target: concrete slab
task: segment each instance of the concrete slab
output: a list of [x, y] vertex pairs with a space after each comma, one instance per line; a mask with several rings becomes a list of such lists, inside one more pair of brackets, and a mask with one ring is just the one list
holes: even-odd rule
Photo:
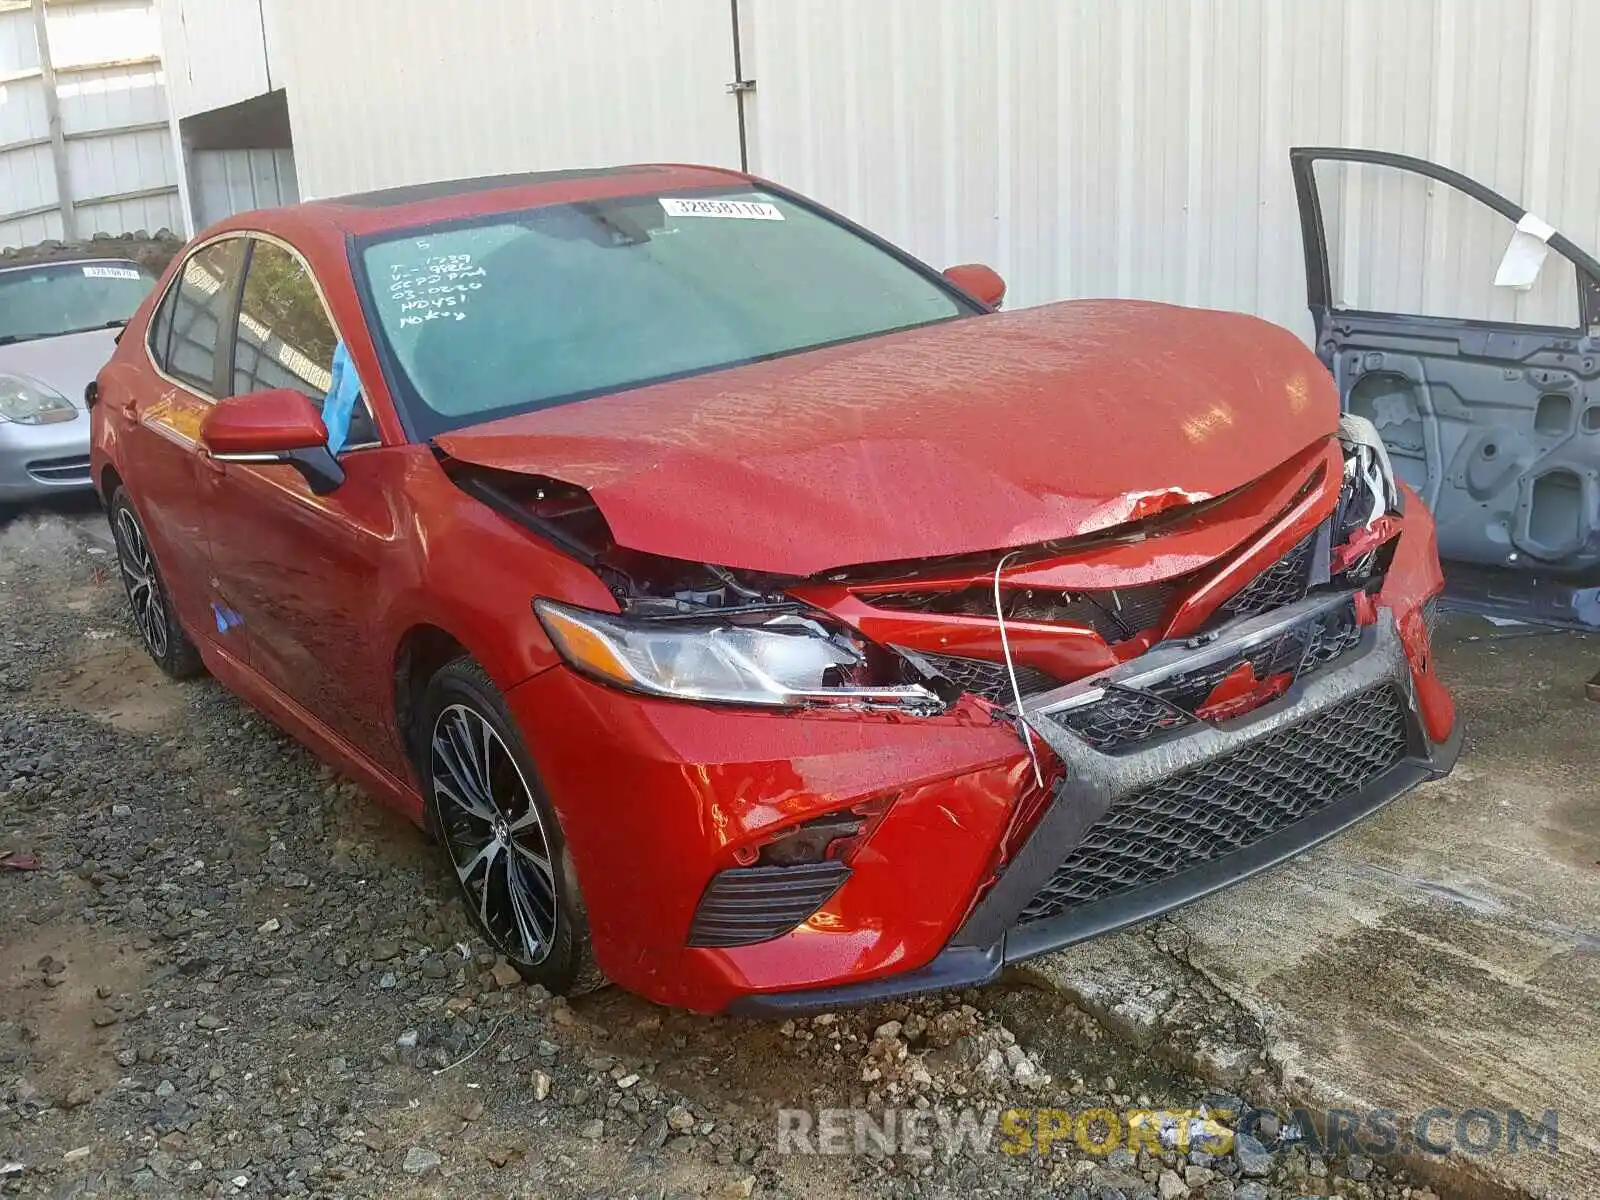
[[[1585, 699], [1584, 683], [1600, 664], [1600, 638], [1491, 625], [1462, 617], [1441, 627], [1436, 651], [1467, 722], [1467, 741], [1455, 775], [1398, 801], [1376, 817], [1290, 864], [1194, 905], [1153, 930], [1117, 935], [1041, 961], [1038, 969], [1125, 1032], [1227, 1083], [1261, 1046], [1280, 1096], [1319, 1109], [1390, 1108], [1407, 1121], [1435, 1107], [1455, 1114], [1429, 1127], [1437, 1142], [1467, 1108], [1495, 1109], [1502, 1120], [1502, 1145], [1490, 1153], [1406, 1164], [1413, 1173], [1440, 1181], [1449, 1195], [1516, 1192], [1585, 1199], [1600, 1196], [1600, 774], [1600, 706]], [[1512, 1108], [1537, 1123], [1548, 1109], [1558, 1113], [1558, 1150], [1505, 1151], [1503, 1122]], [[1218, 1023], [1197, 1023], [1182, 1014], [1205, 987], [1219, 992]], [[1233, 1055], [1202, 1043], [1230, 1027], [1241, 1031]], [[1486, 1132], [1481, 1122], [1468, 1132], [1481, 1144]], [[1258, 1021], [1262, 1041], [1247, 1034]]]

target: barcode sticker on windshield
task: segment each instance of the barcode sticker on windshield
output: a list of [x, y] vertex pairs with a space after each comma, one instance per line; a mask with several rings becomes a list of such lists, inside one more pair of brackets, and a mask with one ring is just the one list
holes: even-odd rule
[[86, 266], [82, 268], [84, 276], [92, 278], [103, 278], [137, 280], [141, 277], [137, 270], [130, 268], [106, 266]]
[[661, 198], [660, 203], [666, 215], [684, 217], [708, 217], [776, 221], [784, 221], [783, 213], [772, 203], [740, 200]]

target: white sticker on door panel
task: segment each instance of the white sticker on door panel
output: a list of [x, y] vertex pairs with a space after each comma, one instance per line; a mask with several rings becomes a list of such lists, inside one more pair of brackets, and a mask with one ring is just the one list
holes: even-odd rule
[[1531, 291], [1549, 252], [1548, 239], [1556, 233], [1555, 228], [1531, 213], [1525, 213], [1515, 228], [1497, 270], [1494, 282], [1496, 287], [1520, 291]]
[[84, 276], [92, 278], [102, 278], [136, 280], [141, 278], [140, 272], [131, 268], [96, 266], [86, 266], [81, 269]]
[[669, 216], [688, 217], [707, 217], [775, 221], [784, 221], [783, 215], [776, 205], [766, 202], [718, 199], [661, 198], [660, 203], [664, 212]]

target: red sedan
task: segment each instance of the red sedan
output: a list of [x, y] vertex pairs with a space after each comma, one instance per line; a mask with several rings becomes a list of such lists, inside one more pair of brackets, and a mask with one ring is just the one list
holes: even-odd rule
[[1429, 513], [1395, 477], [1371, 425], [1342, 415], [1330, 374], [1292, 334], [1247, 316], [1132, 302], [1084, 301], [998, 314], [1004, 284], [981, 266], [938, 273], [833, 213], [766, 181], [706, 167], [649, 166], [462, 181], [359, 195], [230, 218], [192, 242], [130, 324], [93, 395], [93, 475], [114, 527], [128, 596], [151, 656], [175, 678], [206, 670], [440, 841], [481, 932], [529, 979], [571, 993], [605, 980], [698, 1011], [792, 1012], [986, 981], [1011, 962], [1159, 913], [1283, 860], [1450, 767], [1459, 746], [1452, 701], [1432, 670], [1426, 612], [1442, 583]]

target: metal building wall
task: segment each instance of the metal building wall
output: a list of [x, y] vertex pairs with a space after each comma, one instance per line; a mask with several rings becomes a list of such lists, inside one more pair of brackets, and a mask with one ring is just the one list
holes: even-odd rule
[[201, 150], [190, 154], [189, 172], [197, 231], [239, 211], [296, 203], [299, 199], [295, 160], [291, 150], [259, 149]]
[[[1525, 204], [1583, 244], [1600, 247], [1600, 74], [1582, 65], [1581, 50], [1600, 43], [1600, 2], [1572, 0], [740, 0], [744, 75], [758, 82], [745, 98], [751, 168], [816, 196], [938, 264], [987, 260], [1008, 276], [1016, 306], [1071, 296], [1136, 296], [1257, 312], [1307, 335], [1302, 255], [1286, 150], [1293, 144], [1355, 145], [1405, 152], [1451, 164]], [[265, 0], [273, 76], [287, 86], [302, 188], [317, 195], [424, 179], [655, 158], [737, 163], [738, 147], [728, 0], [613, 0], [605, 4], [510, 0]], [[1372, 192], [1340, 213], [1338, 275], [1383, 292], [1447, 295], [1497, 257], [1504, 233], [1454, 214], [1426, 187], [1406, 199], [1424, 218], [1381, 220]], [[1518, 313], [1536, 319], [1556, 301], [1541, 294], [1515, 302]]]
[[168, 61], [167, 81], [174, 113], [180, 119], [247, 100], [273, 89], [266, 46], [264, 0], [155, 0]]
[[[1008, 276], [1017, 305], [1071, 296], [1135, 296], [1256, 312], [1308, 336], [1302, 256], [1286, 148], [1292, 145], [1353, 145], [1397, 151], [1447, 163], [1518, 200], [1581, 242], [1600, 249], [1600, 74], [1581, 63], [1583, 48], [1600, 44], [1600, 5], [1588, 0], [878, 0], [806, 0], [781, 5], [744, 0], [748, 72], [758, 80], [752, 115], [753, 169], [816, 195], [938, 264], [987, 260]], [[1424, 230], [1350, 214], [1341, 248], [1345, 270], [1357, 264], [1379, 291], [1398, 292], [1413, 277], [1444, 289], [1499, 254], [1505, 234], [1482, 227]]]
[[431, 179], [665, 158], [738, 165], [738, 146], [732, 101], [723, 90], [732, 75], [728, 0], [610, 0], [602, 5], [562, 0], [364, 0], [268, 0], [268, 43], [273, 74], [287, 89], [301, 192], [319, 196]]
[[[161, 67], [159, 29], [149, 0], [79, 0], [70, 4], [54, 3], [46, 9], [50, 55], [65, 158], [65, 181], [79, 235], [183, 227]], [[27, 1], [0, 0], [0, 231], [0, 246], [23, 245], [64, 235], [49, 108], [33, 12]]]

